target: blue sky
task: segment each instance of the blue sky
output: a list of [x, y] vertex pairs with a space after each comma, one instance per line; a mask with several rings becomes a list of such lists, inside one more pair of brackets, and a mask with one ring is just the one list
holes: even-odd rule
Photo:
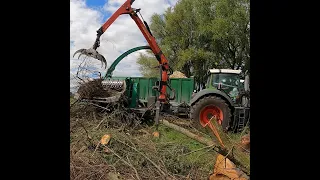
[[107, 0], [87, 0], [86, 3], [89, 7], [93, 7], [102, 6], [107, 2], [109, 1]]
[[[86, 5], [91, 8], [95, 9], [99, 9], [103, 8], [104, 4], [108, 2], [108, 0], [86, 0]], [[104, 21], [106, 21], [108, 17], [109, 18], [111, 15], [111, 13], [104, 11], [103, 13], [104, 17]]]

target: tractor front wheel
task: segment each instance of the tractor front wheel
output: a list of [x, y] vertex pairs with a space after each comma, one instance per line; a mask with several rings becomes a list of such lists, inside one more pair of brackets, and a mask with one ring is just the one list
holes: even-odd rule
[[205, 127], [212, 117], [215, 116], [217, 120], [217, 123], [221, 125], [223, 130], [225, 132], [229, 129], [229, 125], [231, 121], [231, 111], [228, 105], [224, 100], [218, 97], [214, 96], [208, 96], [201, 99], [197, 102], [191, 107], [191, 113], [192, 123], [195, 128], [204, 132], [207, 132], [208, 127]]

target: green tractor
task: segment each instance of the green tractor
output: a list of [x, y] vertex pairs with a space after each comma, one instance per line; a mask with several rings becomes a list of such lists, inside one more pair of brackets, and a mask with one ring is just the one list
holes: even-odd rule
[[207, 80], [206, 87], [198, 92], [192, 95], [192, 98], [189, 104], [190, 106], [190, 115], [194, 126], [200, 129], [206, 126], [212, 117], [214, 116], [217, 121], [222, 127], [224, 131], [232, 130], [235, 131], [239, 131], [249, 122], [250, 114], [250, 99], [249, 78], [249, 74], [245, 73], [245, 80], [241, 79], [242, 75], [241, 70], [221, 69], [209, 69], [207, 76]]

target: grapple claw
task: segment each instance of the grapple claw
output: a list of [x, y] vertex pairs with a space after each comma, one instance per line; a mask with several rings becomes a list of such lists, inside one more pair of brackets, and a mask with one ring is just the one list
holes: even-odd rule
[[100, 54], [97, 54], [96, 56], [96, 60], [97, 59], [102, 62], [102, 68], [104, 63], [105, 65], [105, 69], [107, 65], [107, 62], [105, 58], [103, 58], [105, 57]]
[[81, 55], [85, 55], [91, 57], [92, 57], [100, 61], [101, 61], [102, 65], [102, 68], [104, 63], [105, 65], [105, 69], [107, 66], [107, 62], [105, 58], [94, 49], [90, 48], [91, 49], [80, 49], [75, 52], [73, 56], [74, 58], [75, 54], [80, 53], [78, 57], [78, 59], [79, 59]]
[[[86, 49], [80, 49], [76, 51], [73, 55], [73, 57], [78, 53], [82, 54], [85, 50], [86, 52]], [[78, 58], [79, 58], [79, 57], [78, 56]]]
[[81, 52], [78, 57], [79, 60], [82, 54], [83, 55]]

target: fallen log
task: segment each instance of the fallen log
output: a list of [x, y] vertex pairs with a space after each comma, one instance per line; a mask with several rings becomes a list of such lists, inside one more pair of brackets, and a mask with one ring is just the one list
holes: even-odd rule
[[209, 146], [213, 146], [214, 150], [218, 153], [226, 157], [242, 170], [245, 174], [249, 175], [250, 174], [248, 168], [246, 167], [239, 161], [234, 157], [233, 158], [232, 154], [227, 148], [223, 148], [217, 144], [216, 144], [211, 140], [201, 136], [193, 133], [186, 129], [174, 124], [169, 122], [166, 120], [161, 120], [160, 122], [164, 125], [177, 131], [199, 142], [205, 145]]
[[185, 135], [195, 140], [196, 140], [201, 143], [208, 146], [216, 146], [216, 145], [213, 141], [203, 137], [199, 135], [197, 135], [180, 126], [174, 124], [169, 122], [166, 120], [161, 120], [162, 123], [166, 126], [180, 132]]

